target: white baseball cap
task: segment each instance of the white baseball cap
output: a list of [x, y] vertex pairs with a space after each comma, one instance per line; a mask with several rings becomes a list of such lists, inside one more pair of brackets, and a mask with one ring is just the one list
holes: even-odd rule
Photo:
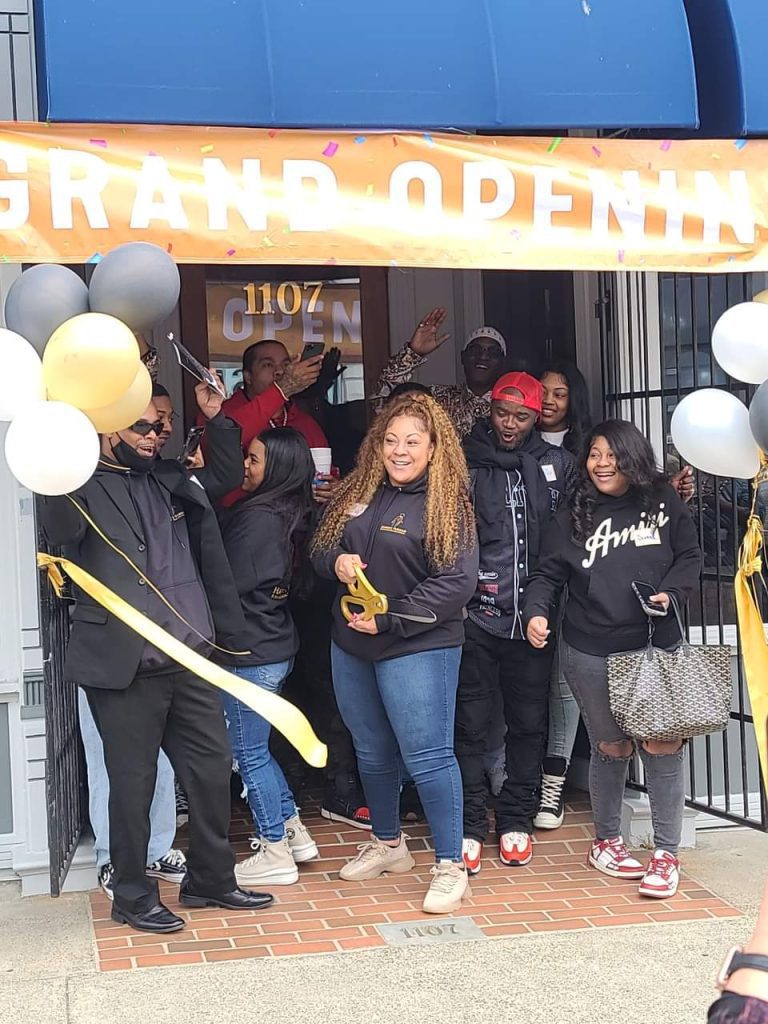
[[502, 350], [505, 356], [507, 353], [507, 347], [506, 342], [502, 334], [497, 330], [491, 327], [483, 326], [472, 332], [467, 339], [463, 348], [465, 349], [475, 340], [479, 338], [488, 338], [496, 342]]

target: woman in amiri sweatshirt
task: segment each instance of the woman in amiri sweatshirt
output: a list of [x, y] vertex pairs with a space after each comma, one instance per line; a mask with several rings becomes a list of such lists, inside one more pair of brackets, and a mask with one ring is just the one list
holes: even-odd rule
[[[632, 423], [609, 420], [594, 428], [580, 460], [581, 478], [569, 508], [557, 514], [542, 542], [543, 555], [526, 588], [523, 615], [530, 643], [539, 649], [548, 643], [553, 609], [563, 586], [568, 586], [563, 625], [564, 673], [581, 709], [591, 744], [590, 791], [596, 835], [589, 857], [590, 866], [616, 878], [641, 879], [640, 894], [658, 898], [673, 896], [678, 887], [680, 866], [677, 858], [684, 804], [683, 741], [657, 742], [626, 736], [615, 722], [608, 701], [607, 656], [644, 648], [648, 634], [648, 618], [632, 588], [632, 582], [649, 584], [655, 592], [650, 601], [668, 614], [654, 618], [653, 644], [668, 649], [680, 642], [679, 628], [670, 606], [673, 598], [682, 609], [701, 572], [701, 555], [693, 520], [678, 495], [656, 468], [653, 449]], [[644, 764], [652, 815], [655, 851], [646, 868], [628, 852], [620, 833], [621, 808], [628, 765], [634, 753], [635, 740]]]

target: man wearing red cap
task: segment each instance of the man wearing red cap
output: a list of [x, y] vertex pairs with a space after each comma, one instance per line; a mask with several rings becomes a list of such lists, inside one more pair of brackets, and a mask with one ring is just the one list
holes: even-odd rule
[[477, 590], [469, 603], [456, 712], [456, 750], [464, 785], [464, 859], [470, 874], [478, 874], [488, 826], [484, 758], [502, 694], [506, 726], [506, 778], [496, 803], [496, 823], [501, 861], [508, 866], [521, 866], [531, 861], [533, 820], [536, 814], [541, 762], [546, 737], [548, 692], [552, 650], [536, 650], [526, 642], [521, 615], [522, 597], [527, 579], [539, 558], [542, 532], [571, 487], [576, 469], [571, 453], [545, 442], [534, 428], [541, 413], [542, 385], [527, 373], [514, 372], [502, 376], [492, 389], [490, 419], [478, 422], [464, 442], [472, 479], [480, 552]]

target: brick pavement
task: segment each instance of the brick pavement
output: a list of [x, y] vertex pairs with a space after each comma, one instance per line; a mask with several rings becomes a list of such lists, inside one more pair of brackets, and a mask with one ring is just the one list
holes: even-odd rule
[[[330, 953], [386, 946], [374, 925], [423, 918], [421, 904], [433, 859], [426, 825], [405, 826], [417, 867], [412, 875], [388, 876], [369, 883], [348, 883], [338, 879], [338, 870], [355, 852], [366, 833], [324, 820], [315, 812], [303, 816], [320, 846], [320, 859], [301, 866], [298, 885], [274, 888], [275, 904], [264, 912], [229, 913], [219, 909], [189, 910], [178, 906], [177, 887], [162, 884], [162, 900], [189, 923], [184, 931], [163, 937], [135, 932], [110, 920], [110, 903], [100, 890], [90, 896], [98, 964], [103, 972], [268, 957]], [[512, 869], [502, 866], [489, 843], [480, 875], [472, 880], [472, 896], [453, 917], [469, 916], [488, 938], [527, 935], [538, 932], [567, 931], [693, 921], [740, 916], [740, 912], [684, 874], [680, 891], [674, 899], [656, 902], [637, 896], [637, 884], [611, 879], [585, 866], [590, 834], [590, 814], [583, 802], [569, 808], [564, 827], [554, 832], [537, 834], [533, 862], [525, 868]], [[251, 824], [240, 807], [233, 817], [232, 837], [239, 860], [248, 854]], [[185, 830], [179, 833], [179, 846], [185, 847]]]

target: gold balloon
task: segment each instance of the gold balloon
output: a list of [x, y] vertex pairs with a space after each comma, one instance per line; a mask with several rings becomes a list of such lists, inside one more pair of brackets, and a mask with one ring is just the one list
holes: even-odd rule
[[101, 409], [117, 401], [132, 385], [140, 364], [139, 348], [132, 331], [118, 319], [106, 314], [89, 312], [73, 317], [61, 325], [52, 335], [43, 354], [44, 381], [50, 399], [63, 401], [82, 409]]
[[124, 429], [137, 421], [149, 406], [152, 396], [152, 380], [145, 366], [141, 364], [132, 384], [117, 401], [98, 409], [87, 409], [83, 410], [99, 433], [107, 433]]
[[768, 289], [767, 289], [760, 292], [753, 297], [753, 302], [758, 302], [764, 304], [768, 304]]

